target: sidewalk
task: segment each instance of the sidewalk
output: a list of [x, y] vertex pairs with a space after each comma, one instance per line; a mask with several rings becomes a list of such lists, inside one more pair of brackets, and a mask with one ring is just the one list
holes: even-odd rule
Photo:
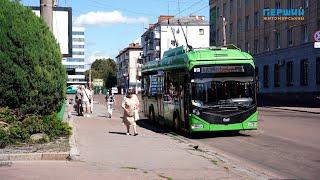
[[302, 107], [276, 107], [266, 106], [266, 108], [269, 108], [278, 109], [291, 111], [304, 112], [316, 114], [320, 114], [320, 108], [316, 108]]
[[126, 170], [134, 173], [136, 178], [141, 179], [218, 179], [222, 178], [231, 179], [248, 179], [248, 177], [234, 173], [224, 167], [220, 167], [209, 160], [201, 156], [201, 152], [197, 152], [186, 144], [180, 142], [169, 136], [139, 127], [138, 128], [139, 136], [125, 135], [125, 128], [120, 117], [122, 114], [120, 107], [121, 97], [117, 96], [117, 101], [116, 110], [111, 119], [106, 118], [106, 106], [101, 102], [105, 100], [100, 96], [95, 99], [99, 104], [94, 104], [94, 112], [91, 118], [85, 118], [76, 116], [74, 120], [77, 133], [76, 138], [81, 161], [99, 166], [102, 165], [112, 172], [116, 169]]
[[104, 96], [96, 96], [94, 107], [94, 112], [90, 118], [75, 116], [76, 112], [72, 112], [73, 124], [74, 125], [76, 148], [79, 153], [78, 160], [74, 161], [26, 161], [4, 162], [0, 165], [0, 177], [10, 180], [22, 179], [26, 180], [43, 179], [49, 180], [70, 179], [84, 180], [89, 179], [126, 179], [130, 180], [135, 179], [168, 179], [230, 179], [268, 179], [251, 170], [244, 169], [229, 162], [220, 157], [218, 153], [200, 148], [197, 150], [193, 148], [194, 144], [170, 133], [165, 133], [161, 130], [149, 124], [147, 120], [139, 120], [138, 136], [125, 135], [125, 129], [121, 119], [122, 111], [120, 107], [122, 96], [116, 96], [116, 110], [111, 119], [106, 117], [106, 109]]

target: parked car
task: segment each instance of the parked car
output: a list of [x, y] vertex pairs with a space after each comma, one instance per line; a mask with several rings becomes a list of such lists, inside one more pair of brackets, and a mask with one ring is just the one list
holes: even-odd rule
[[76, 94], [77, 88], [78, 87], [72, 86], [68, 86], [67, 89], [66, 93], [69, 94]]

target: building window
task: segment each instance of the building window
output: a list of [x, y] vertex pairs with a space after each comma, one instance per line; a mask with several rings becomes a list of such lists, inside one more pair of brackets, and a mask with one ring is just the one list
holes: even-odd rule
[[303, 25], [302, 28], [302, 41], [304, 42], [308, 42], [308, 29], [307, 25]]
[[254, 23], [255, 27], [259, 27], [259, 21], [260, 23], [259, 19], [260, 17], [259, 16], [259, 12], [258, 11], [254, 13]]
[[320, 57], [317, 57], [316, 60], [316, 83], [319, 84], [320, 84]]
[[199, 29], [199, 35], [204, 35], [204, 29]]
[[73, 38], [72, 41], [75, 42], [84, 42], [84, 38]]
[[280, 48], [280, 34], [281, 33], [277, 32], [275, 34], [275, 48]]
[[304, 59], [300, 61], [300, 84], [303, 86], [307, 86], [308, 84], [308, 60], [306, 59]]
[[286, 70], [286, 85], [288, 86], [292, 86], [293, 84], [293, 61], [289, 61], [288, 63], [287, 61]]
[[76, 48], [84, 48], [84, 45], [74, 45], [71, 47]]
[[269, 51], [270, 49], [269, 41], [269, 37], [267, 36], [265, 36], [264, 39], [264, 49], [265, 51]]
[[269, 66], [267, 65], [266, 64], [263, 68], [263, 86], [266, 88], [268, 88], [269, 84]]
[[215, 17], [220, 17], [220, 9], [221, 8], [217, 7], [217, 16]]
[[274, 64], [274, 87], [280, 87], [280, 65], [278, 64]]
[[287, 8], [289, 9], [293, 9], [294, 7], [294, 0], [287, 0]]
[[73, 51], [72, 54], [75, 55], [84, 55], [84, 52], [82, 51]]
[[234, 24], [230, 23], [229, 32], [230, 40], [232, 38], [233, 32], [233, 25]]
[[309, 0], [301, 0], [302, 8], [304, 8], [304, 9], [309, 7]]
[[293, 44], [293, 28], [291, 28], [287, 30], [287, 36], [288, 46], [292, 46]]
[[223, 17], [226, 17], [226, 3], [223, 3]]
[[249, 16], [246, 16], [245, 19], [245, 30], [248, 31], [249, 29]]
[[256, 55], [259, 51], [259, 44], [257, 39], [255, 40], [254, 41], [254, 52]]
[[280, 1], [276, 1], [278, 2], [275, 2], [275, 9], [281, 9], [281, 6]]
[[77, 32], [73, 31], [72, 34], [73, 35], [84, 35], [84, 32]]

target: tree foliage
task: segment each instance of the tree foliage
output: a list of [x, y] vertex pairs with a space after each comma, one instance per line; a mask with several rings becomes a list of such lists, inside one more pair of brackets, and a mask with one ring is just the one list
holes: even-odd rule
[[6, 0], [1, 0], [0, 13], [0, 74], [1, 78], [0, 85], [0, 106], [7, 106], [13, 109], [17, 108], [22, 110], [26, 114], [34, 114], [45, 115], [57, 111], [61, 106], [64, 101], [65, 92], [66, 72], [61, 62], [62, 57], [60, 51], [59, 46], [54, 36], [42, 18], [37, 17], [29, 8], [23, 6], [19, 3]]
[[[103, 79], [106, 87], [111, 88], [109, 87], [113, 87], [117, 84], [116, 75], [116, 64], [114, 60], [109, 58], [110, 59], [98, 59], [93, 62], [91, 66], [91, 73], [92, 79]], [[89, 74], [89, 70], [85, 72], [86, 78], [88, 79]]]

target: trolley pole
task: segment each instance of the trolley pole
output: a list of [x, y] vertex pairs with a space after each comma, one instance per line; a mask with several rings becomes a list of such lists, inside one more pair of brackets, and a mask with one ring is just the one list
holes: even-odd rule
[[226, 46], [226, 27], [227, 23], [225, 17], [221, 16], [222, 18], [222, 24], [223, 28], [222, 26], [223, 34], [223, 46]]

